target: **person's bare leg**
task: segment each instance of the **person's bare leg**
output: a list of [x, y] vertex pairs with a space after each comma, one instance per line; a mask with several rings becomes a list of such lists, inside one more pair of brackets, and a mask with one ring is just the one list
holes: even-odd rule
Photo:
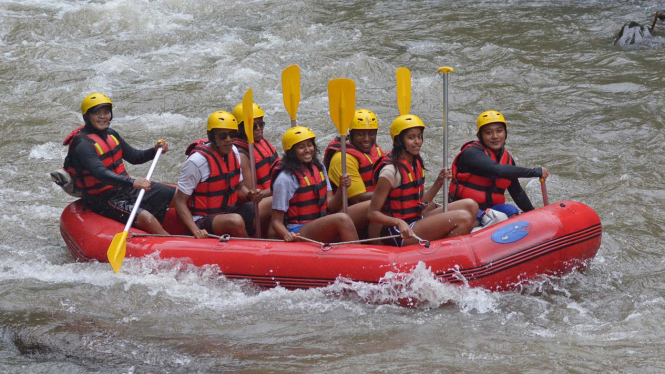
[[222, 235], [227, 234], [233, 237], [248, 237], [248, 235], [245, 226], [244, 221], [241, 215], [234, 213], [229, 214], [221, 214], [214, 217], [212, 225], [213, 230], [213, 234], [220, 236]]
[[157, 219], [147, 210], [143, 210], [137, 215], [133, 226], [139, 229], [152, 234], [168, 235], [168, 232], [165, 231]]
[[358, 235], [353, 221], [348, 214], [341, 213], [336, 213], [319, 218], [313, 221], [309, 222], [302, 226], [298, 232], [300, 235], [310, 239], [326, 243], [337, 241], [338, 239], [345, 242], [358, 240]]
[[[435, 215], [430, 215], [416, 222], [413, 228], [413, 232], [420, 238], [431, 241], [449, 237], [453, 237], [468, 234], [471, 230], [476, 216], [472, 216], [468, 211], [462, 210], [455, 210]], [[419, 240], [414, 237], [404, 240], [404, 245], [416, 244]]]

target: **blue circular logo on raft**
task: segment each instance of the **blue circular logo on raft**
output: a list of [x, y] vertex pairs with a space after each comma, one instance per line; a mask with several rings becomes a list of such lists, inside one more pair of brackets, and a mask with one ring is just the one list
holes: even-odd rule
[[491, 239], [495, 242], [501, 244], [506, 244], [515, 242], [525, 237], [529, 233], [530, 229], [530, 223], [525, 221], [520, 221], [516, 222], [513, 222], [499, 229], [492, 234]]

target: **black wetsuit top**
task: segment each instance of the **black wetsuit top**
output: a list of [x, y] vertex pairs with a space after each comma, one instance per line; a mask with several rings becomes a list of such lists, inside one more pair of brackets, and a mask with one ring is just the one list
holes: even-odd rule
[[[73, 151], [70, 155], [74, 167], [79, 167], [87, 170], [96, 178], [104, 183], [118, 187], [133, 187], [134, 178], [129, 177], [117, 174], [106, 168], [97, 154], [96, 149], [92, 143], [81, 138], [77, 137], [72, 142], [71, 150]], [[156, 154], [155, 148], [151, 148], [144, 150], [138, 150], [129, 145], [115, 130], [108, 128], [102, 132], [97, 131], [93, 132], [104, 139], [110, 135], [114, 135], [121, 145], [123, 154], [122, 159], [132, 164], [142, 164], [153, 159]], [[80, 134], [83, 135], [91, 133], [87, 126]]]
[[[493, 176], [511, 180], [511, 183], [507, 190], [518, 207], [524, 212], [535, 210], [527, 195], [519, 183], [518, 178], [542, 177], [542, 167], [532, 168], [527, 168], [510, 165], [502, 165], [493, 160], [480, 149], [473, 147], [469, 147], [458, 156], [457, 163], [458, 169], [460, 173], [470, 173], [480, 176], [489, 177]], [[503, 147], [496, 159], [501, 159], [504, 150]]]

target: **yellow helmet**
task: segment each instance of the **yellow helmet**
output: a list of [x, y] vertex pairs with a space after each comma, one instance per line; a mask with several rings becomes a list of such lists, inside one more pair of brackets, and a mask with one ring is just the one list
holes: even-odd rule
[[225, 111], [216, 111], [209, 116], [207, 123], [207, 131], [211, 131], [213, 129], [221, 129], [238, 130], [238, 123], [236, 119], [232, 114]]
[[292, 148], [295, 144], [308, 139], [314, 139], [315, 135], [313, 131], [307, 127], [301, 126], [297, 126], [291, 128], [287, 130], [283, 136], [282, 140], [283, 150], [287, 151]]
[[410, 128], [420, 127], [425, 128], [424, 124], [420, 118], [414, 115], [410, 114], [406, 114], [398, 117], [392, 122], [390, 129], [391, 137], [393, 139], [403, 131]]
[[109, 97], [102, 93], [92, 93], [84, 98], [81, 104], [82, 115], [85, 115], [88, 111], [90, 109], [99, 105], [107, 104], [112, 106], [113, 104]]
[[[243, 107], [242, 103], [239, 103], [233, 110], [233, 115], [236, 119], [239, 124], [244, 122], [243, 113]], [[253, 114], [254, 118], [256, 118], [263, 117], [265, 114], [261, 107], [255, 103], [253, 103]]]
[[373, 112], [366, 109], [359, 109], [355, 111], [353, 120], [348, 130], [378, 130], [378, 121], [376, 116]]
[[477, 120], [477, 131], [480, 131], [481, 127], [482, 127], [488, 124], [495, 123], [503, 123], [506, 128], [508, 127], [503, 115], [497, 111], [489, 110], [481, 113]]

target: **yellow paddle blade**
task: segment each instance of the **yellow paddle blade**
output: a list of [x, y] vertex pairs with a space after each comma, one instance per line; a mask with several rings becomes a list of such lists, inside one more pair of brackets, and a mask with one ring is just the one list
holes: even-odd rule
[[107, 252], [108, 260], [112, 267], [115, 272], [118, 273], [122, 265], [126, 252], [126, 241], [128, 234], [127, 230], [117, 234], [116, 234]]
[[249, 143], [254, 143], [253, 128], [254, 124], [253, 107], [253, 97], [252, 90], [253, 89], [249, 88], [243, 98], [242, 104], [243, 110], [243, 119], [245, 132]]
[[411, 102], [411, 73], [409, 69], [404, 67], [399, 67], [396, 72], [397, 90], [397, 99], [399, 111], [400, 115], [410, 114], [409, 113]]
[[298, 65], [291, 65], [284, 69], [282, 73], [282, 77], [283, 99], [285, 107], [290, 116], [291, 120], [296, 120], [296, 115], [301, 97], [300, 82], [300, 69]]
[[345, 135], [354, 117], [356, 98], [356, 86], [354, 81], [349, 79], [339, 78], [330, 81], [328, 85], [328, 93], [329, 99], [330, 115], [340, 134], [341, 135]]

